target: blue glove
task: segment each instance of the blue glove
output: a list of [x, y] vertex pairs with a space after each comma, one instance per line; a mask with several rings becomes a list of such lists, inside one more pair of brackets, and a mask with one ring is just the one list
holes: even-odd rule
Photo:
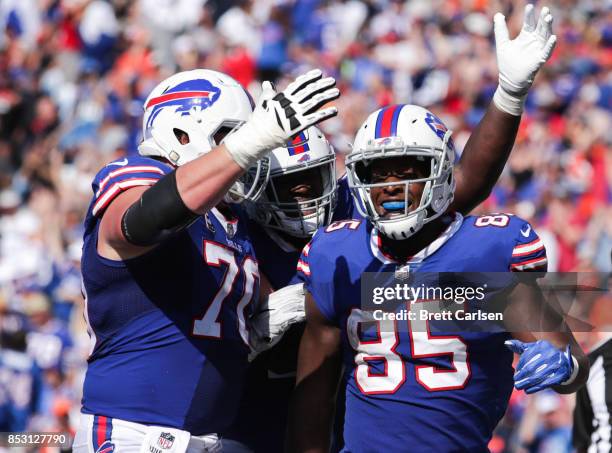
[[560, 384], [568, 380], [572, 376], [574, 369], [574, 362], [571, 355], [569, 344], [564, 351], [560, 350], [544, 339], [536, 342], [526, 343], [513, 339], [505, 342], [506, 346], [515, 353], [520, 354], [520, 358], [517, 366], [517, 370], [514, 375], [514, 381], [516, 389], [523, 390], [528, 394], [534, 393], [552, 386]]

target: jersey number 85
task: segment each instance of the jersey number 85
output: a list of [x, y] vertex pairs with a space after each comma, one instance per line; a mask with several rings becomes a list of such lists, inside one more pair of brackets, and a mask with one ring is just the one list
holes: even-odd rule
[[[406, 366], [401, 356], [396, 350], [399, 344], [399, 332], [398, 323], [407, 322], [412, 358], [417, 359], [442, 356], [448, 356], [451, 364], [450, 369], [441, 369], [432, 365], [415, 365], [416, 381], [429, 391], [454, 390], [464, 388], [471, 376], [466, 343], [457, 335], [434, 336], [430, 335], [427, 321], [416, 320], [402, 321], [374, 319], [373, 313], [354, 308], [347, 321], [347, 332], [349, 341], [355, 352], [355, 381], [362, 393], [371, 395], [378, 394], [391, 394], [396, 392], [406, 380]], [[370, 340], [361, 340], [359, 333], [363, 323], [376, 326], [377, 338]], [[384, 362], [384, 373], [372, 373], [369, 362]]]

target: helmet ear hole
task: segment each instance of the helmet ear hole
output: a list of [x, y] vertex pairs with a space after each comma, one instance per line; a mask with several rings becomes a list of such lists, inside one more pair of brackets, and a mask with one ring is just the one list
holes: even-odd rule
[[177, 128], [173, 128], [173, 132], [176, 138], [181, 145], [185, 145], [189, 143], [190, 139], [188, 133], [182, 130]]

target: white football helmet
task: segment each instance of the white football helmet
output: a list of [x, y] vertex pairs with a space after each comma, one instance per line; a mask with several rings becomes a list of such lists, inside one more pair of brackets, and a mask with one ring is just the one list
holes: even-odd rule
[[[163, 157], [176, 166], [182, 165], [209, 151], [223, 142], [226, 136], [238, 129], [249, 117], [253, 109], [253, 101], [243, 87], [230, 76], [213, 70], [197, 69], [178, 73], [164, 80], [154, 88], [144, 103], [143, 130], [143, 140], [138, 149], [141, 155]], [[236, 202], [245, 199], [256, 199], [264, 189], [269, 173], [269, 162], [263, 159], [230, 188], [231, 197], [228, 201]], [[189, 142], [185, 144], [181, 143], [180, 136], [186, 134]]]
[[[359, 211], [372, 222], [375, 228], [383, 234], [393, 239], [406, 239], [421, 229], [423, 225], [433, 220], [445, 212], [453, 199], [455, 186], [453, 171], [455, 152], [451, 137], [452, 131], [448, 130], [441, 120], [426, 109], [415, 105], [392, 105], [378, 110], [370, 115], [357, 132], [352, 152], [346, 158], [348, 181]], [[368, 167], [374, 160], [394, 157], [398, 156], [414, 156], [420, 159], [430, 158], [430, 172], [427, 178], [404, 180], [395, 182], [369, 183], [366, 177]], [[386, 186], [395, 186], [405, 184], [405, 198], [403, 210], [390, 216], [379, 216], [371, 197], [371, 189]], [[421, 199], [413, 210], [408, 201], [408, 191], [410, 183], [425, 183]]]
[[[263, 226], [282, 231], [294, 237], [306, 238], [311, 237], [318, 228], [328, 224], [331, 220], [337, 199], [336, 190], [335, 155], [333, 149], [321, 131], [313, 126], [298, 134], [286, 147], [277, 148], [270, 153], [270, 178], [266, 189], [260, 198], [253, 205], [254, 219]], [[279, 178], [305, 171], [316, 169], [320, 172], [321, 194], [309, 200], [301, 201], [283, 202], [279, 189]], [[308, 174], [303, 176], [308, 179]]]

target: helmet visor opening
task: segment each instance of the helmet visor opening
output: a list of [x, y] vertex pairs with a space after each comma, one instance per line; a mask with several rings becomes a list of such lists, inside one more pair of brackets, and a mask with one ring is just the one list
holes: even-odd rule
[[395, 181], [411, 182], [412, 183], [425, 181], [432, 176], [434, 169], [434, 161], [431, 156], [415, 155], [403, 156], [387, 157], [357, 162], [355, 168], [360, 181], [365, 184], [380, 184], [391, 183]]
[[316, 167], [283, 175], [273, 176], [266, 190], [266, 194], [269, 200], [275, 200], [276, 203], [286, 208], [285, 212], [288, 217], [298, 217], [301, 215], [308, 215], [316, 213], [316, 200], [321, 198], [324, 194], [326, 183], [321, 167]]

